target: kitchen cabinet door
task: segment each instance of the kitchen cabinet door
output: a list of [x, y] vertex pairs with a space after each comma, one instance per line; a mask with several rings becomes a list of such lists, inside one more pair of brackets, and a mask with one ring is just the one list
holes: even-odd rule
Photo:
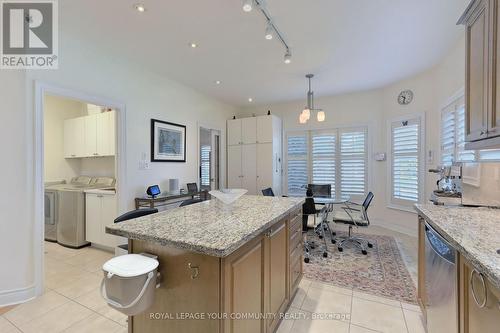
[[85, 123], [85, 154], [87, 157], [98, 156], [97, 145], [97, 119], [98, 115], [92, 115], [84, 117]]
[[245, 118], [241, 119], [241, 140], [243, 144], [255, 144], [257, 141], [257, 124], [256, 117], [251, 117], [249, 118]]
[[257, 175], [256, 168], [257, 164], [256, 159], [257, 152], [256, 151], [256, 144], [249, 144], [247, 145], [242, 145], [242, 151], [241, 155], [242, 157], [241, 161], [242, 179], [242, 188], [247, 189], [249, 194], [255, 195], [257, 192]]
[[116, 135], [117, 131], [116, 130], [116, 112], [114, 111], [109, 111], [111, 112], [107, 112], [108, 117], [107, 118], [107, 122], [108, 132], [107, 131], [108, 138], [108, 155], [110, 156], [114, 156], [116, 151], [116, 141], [117, 143]]
[[269, 115], [264, 115], [266, 116], [260, 116], [256, 117], [257, 121], [257, 143], [271, 143], [273, 140], [273, 117]]
[[68, 119], [64, 121], [64, 158], [76, 158], [85, 156], [85, 122], [83, 117], [80, 118]]
[[257, 146], [257, 158], [256, 162], [257, 174], [257, 192], [260, 193], [262, 189], [273, 187], [273, 175], [275, 170], [273, 166], [273, 147], [272, 143], [258, 143]]
[[242, 188], [242, 146], [238, 145], [234, 146], [227, 146], [227, 156], [228, 154], [227, 162], [228, 188]]
[[86, 241], [93, 243], [101, 244], [102, 227], [101, 226], [101, 206], [102, 208], [101, 198], [97, 194], [93, 194], [87, 193], [86, 195], [85, 212], [86, 210], [85, 220], [86, 232], [85, 237]]
[[[287, 295], [288, 271], [288, 257], [289, 253], [287, 245], [287, 226], [284, 220], [273, 226], [267, 235], [266, 243], [266, 267], [269, 271], [268, 285], [266, 289], [267, 303], [267, 307], [266, 312], [274, 314], [278, 314], [284, 311], [288, 301]], [[267, 321], [268, 332], [273, 332], [279, 322], [279, 315], [275, 318]]]
[[109, 132], [110, 130], [110, 118], [107, 111], [106, 113], [102, 113], [95, 115], [96, 119], [96, 150], [97, 156], [109, 156], [111, 151], [110, 147], [111, 145]]
[[[226, 258], [224, 260], [224, 294], [223, 309], [225, 313], [244, 314], [252, 314], [265, 313], [263, 306], [264, 302], [264, 290], [265, 278], [263, 273], [264, 269], [264, 263], [263, 256], [264, 252], [263, 237], [259, 236]], [[239, 320], [224, 320], [224, 332], [231, 333], [262, 333], [266, 332], [263, 320], [253, 319], [243, 319]]]
[[227, 144], [230, 145], [240, 145], [242, 141], [241, 139], [242, 133], [242, 123], [241, 119], [233, 119], [227, 121]]
[[118, 243], [118, 236], [112, 235], [105, 232], [105, 227], [114, 223], [114, 220], [117, 216], [117, 210], [116, 195], [101, 195], [102, 208], [101, 209], [101, 223], [102, 245], [110, 247], [115, 247]]
[[487, 123], [489, 103], [488, 82], [489, 52], [488, 53], [489, 35], [488, 0], [479, 0], [477, 14], [471, 15], [466, 22], [466, 90], [465, 94], [466, 106], [466, 141], [473, 141], [485, 138], [487, 135]]

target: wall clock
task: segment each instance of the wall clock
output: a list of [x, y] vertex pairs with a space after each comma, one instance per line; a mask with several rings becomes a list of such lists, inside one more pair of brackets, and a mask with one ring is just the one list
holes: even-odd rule
[[398, 96], [398, 103], [401, 105], [407, 105], [411, 103], [413, 99], [414, 96], [412, 91], [410, 90], [405, 90], [401, 92], [400, 93]]

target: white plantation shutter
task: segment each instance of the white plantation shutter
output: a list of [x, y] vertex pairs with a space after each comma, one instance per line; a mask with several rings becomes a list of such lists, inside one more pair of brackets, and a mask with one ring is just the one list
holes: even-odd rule
[[458, 101], [455, 107], [456, 129], [456, 161], [462, 162], [467, 161], [474, 161], [476, 158], [476, 152], [469, 150], [465, 150], [465, 106], [463, 97], [458, 100]]
[[444, 165], [451, 165], [456, 159], [455, 145], [456, 135], [456, 131], [455, 106], [449, 106], [442, 111], [441, 124], [441, 163]]
[[366, 193], [367, 173], [367, 164], [366, 133], [366, 129], [361, 129], [359, 130], [342, 130], [340, 133], [340, 166], [341, 180], [340, 184], [342, 197], [346, 198], [354, 196], [362, 196]]
[[287, 182], [288, 194], [292, 196], [302, 196], [305, 194], [305, 190], [304, 186], [308, 184], [308, 136], [306, 132], [296, 133], [297, 134], [289, 133], [287, 136]]
[[328, 132], [314, 132], [311, 134], [312, 156], [312, 183], [317, 184], [331, 184], [332, 196], [336, 195], [335, 194], [336, 162], [336, 157], [337, 135], [335, 131]]
[[391, 127], [392, 167], [391, 166], [392, 175], [391, 179], [392, 183], [392, 203], [397, 205], [410, 206], [414, 203], [418, 202], [420, 198], [420, 173], [421, 164], [420, 157], [421, 153], [420, 130], [420, 118], [401, 121], [393, 122]]
[[201, 186], [210, 186], [210, 160], [211, 146], [207, 145], [205, 145], [201, 147]]

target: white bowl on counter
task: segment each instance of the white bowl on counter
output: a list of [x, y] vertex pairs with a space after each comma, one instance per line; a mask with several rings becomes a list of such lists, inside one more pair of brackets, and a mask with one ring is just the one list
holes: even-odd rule
[[246, 189], [224, 189], [220, 190], [213, 190], [209, 192], [210, 195], [216, 198], [222, 202], [227, 205], [230, 205], [236, 201], [242, 196], [248, 192]]

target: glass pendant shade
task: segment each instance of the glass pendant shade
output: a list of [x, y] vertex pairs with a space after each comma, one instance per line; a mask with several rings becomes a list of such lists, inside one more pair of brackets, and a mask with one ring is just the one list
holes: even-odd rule
[[305, 124], [307, 121], [307, 119], [304, 113], [305, 112], [302, 112], [299, 117], [299, 123], [301, 124]]
[[323, 111], [319, 111], [317, 114], [317, 120], [318, 122], [322, 122], [325, 121], [326, 115], [325, 117], [325, 112]]
[[307, 121], [308, 119], [309, 121], [311, 113], [310, 109], [306, 107], [303, 111], [302, 113], [305, 117]]

